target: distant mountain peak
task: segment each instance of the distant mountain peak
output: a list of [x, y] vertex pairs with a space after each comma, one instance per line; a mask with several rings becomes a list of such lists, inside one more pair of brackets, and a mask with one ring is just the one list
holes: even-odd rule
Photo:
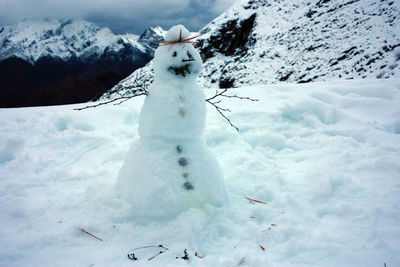
[[152, 27], [150, 27], [144, 30], [144, 31], [139, 37], [138, 41], [142, 43], [145, 42], [149, 43], [154, 42], [160, 41], [165, 37], [166, 31], [165, 31], [159, 26], [154, 28]]
[[63, 60], [67, 60], [74, 57], [81, 58], [94, 57], [100, 57], [107, 50], [113, 50], [118, 51], [124, 48], [125, 43], [135, 46], [139, 50], [151, 52], [148, 48], [146, 43], [151, 39], [157, 39], [161, 38], [162, 29], [158, 28], [145, 31], [142, 35], [146, 36], [147, 40], [142, 39], [139, 43], [132, 35], [116, 35], [108, 28], [102, 28], [95, 24], [81, 19], [74, 20], [70, 19], [52, 19], [47, 18], [39, 19], [25, 20], [12, 25], [2, 26], [0, 33], [0, 61], [12, 56], [26, 60], [34, 64], [39, 58], [49, 56], [54, 57], [58, 57]]

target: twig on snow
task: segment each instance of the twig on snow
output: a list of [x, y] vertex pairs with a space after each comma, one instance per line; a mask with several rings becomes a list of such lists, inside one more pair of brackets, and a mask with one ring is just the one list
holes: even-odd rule
[[196, 250], [195, 255], [196, 257], [201, 258], [201, 259], [205, 257], [206, 255], [201, 256], [201, 254], [200, 256]]
[[90, 233], [82, 228], [79, 228], [80, 231], [97, 239], [100, 241], [104, 241], [103, 240], [96, 236]]
[[257, 200], [246, 197], [245, 198], [251, 202], [254, 202], [264, 204], [268, 204], [262, 201]]
[[277, 227], [279, 225], [275, 224], [271, 224], [270, 227], [269, 227], [265, 230], [261, 231], [263, 232], [267, 232], [271, 230], [272, 230], [273, 227]]
[[157, 254], [149, 258], [148, 261], [152, 260], [153, 259], [161, 254], [165, 252], [166, 251], [159, 251]]

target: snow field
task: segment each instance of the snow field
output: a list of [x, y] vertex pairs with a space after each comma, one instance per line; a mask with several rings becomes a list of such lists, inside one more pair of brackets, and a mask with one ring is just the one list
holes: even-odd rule
[[[0, 109], [0, 266], [138, 266], [384, 266], [397, 266], [400, 262], [400, 163], [400, 79], [340, 81], [299, 85], [261, 85], [235, 89], [234, 93], [260, 99], [252, 103], [233, 99], [224, 99], [224, 105], [232, 110], [230, 119], [241, 130], [237, 133], [211, 106], [207, 105], [205, 140], [219, 162], [230, 202], [223, 210], [210, 207], [190, 209], [169, 221], [155, 221], [138, 224], [132, 218], [128, 205], [115, 196], [114, 187], [118, 171], [122, 165], [133, 139], [138, 137], [137, 129], [139, 114], [144, 98], [138, 98], [118, 106], [107, 106], [78, 112], [73, 110], [75, 106], [63, 106], [11, 109]], [[139, 261], [131, 262], [126, 256], [132, 248], [160, 244], [171, 249], [147, 262], [159, 249], [134, 250]], [[184, 248], [188, 250], [190, 261], [181, 260]], [[79, 227], [104, 240], [100, 241], [80, 231]], [[195, 251], [207, 257], [201, 259], [194, 256]], [[215, 91], [207, 88], [206, 95], [211, 96]], [[247, 200], [245, 197], [265, 202], [265, 204]]]

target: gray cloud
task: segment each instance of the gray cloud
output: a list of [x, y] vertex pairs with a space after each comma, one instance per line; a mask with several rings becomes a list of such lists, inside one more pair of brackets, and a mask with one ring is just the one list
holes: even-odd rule
[[21, 0], [0, 0], [0, 25], [15, 23], [23, 19], [50, 18], [61, 18], [84, 19], [91, 21], [102, 26], [109, 27], [114, 33], [124, 33], [129, 32], [139, 34], [146, 28], [150, 26], [161, 26], [165, 29], [169, 29], [173, 25], [178, 23], [183, 24], [191, 31], [198, 31], [202, 27], [221, 13], [231, 5], [241, 0], [128, 0]]

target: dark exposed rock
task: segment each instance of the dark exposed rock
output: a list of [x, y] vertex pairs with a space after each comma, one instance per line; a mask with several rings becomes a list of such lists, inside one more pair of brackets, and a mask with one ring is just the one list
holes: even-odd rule
[[358, 47], [354, 46], [344, 51], [343, 52], [344, 54], [348, 54], [357, 48]]
[[347, 55], [345, 54], [337, 58], [337, 61], [339, 61], [343, 60], [347, 58]]
[[316, 6], [321, 7], [325, 4], [330, 2], [330, 0], [321, 0], [317, 2], [316, 5]]
[[315, 13], [319, 13], [317, 11], [310, 9], [305, 13], [305, 15], [306, 17], [311, 18], [312, 18], [312, 17]]
[[306, 71], [309, 71], [315, 68], [317, 66], [314, 65], [312, 66], [310, 66], [306, 68]]
[[313, 51], [319, 48], [325, 46], [322, 44], [320, 45], [314, 46], [310, 46], [305, 50], [309, 51]]
[[298, 81], [299, 84], [312, 82], [313, 80], [310, 78], [306, 80], [302, 80]]
[[216, 52], [221, 53], [227, 56], [230, 56], [244, 51], [249, 40], [249, 36], [254, 25], [256, 17], [255, 13], [248, 18], [239, 22], [239, 19], [229, 21], [223, 25], [219, 30], [218, 34], [210, 36], [209, 40], [205, 43], [200, 44], [200, 52], [204, 61], [213, 56]]
[[234, 84], [235, 79], [225, 78], [221, 78], [219, 82], [219, 88], [232, 88]]
[[294, 72], [295, 71], [289, 71], [289, 72], [277, 79], [282, 82], [283, 81], [287, 81], [289, 78]]

